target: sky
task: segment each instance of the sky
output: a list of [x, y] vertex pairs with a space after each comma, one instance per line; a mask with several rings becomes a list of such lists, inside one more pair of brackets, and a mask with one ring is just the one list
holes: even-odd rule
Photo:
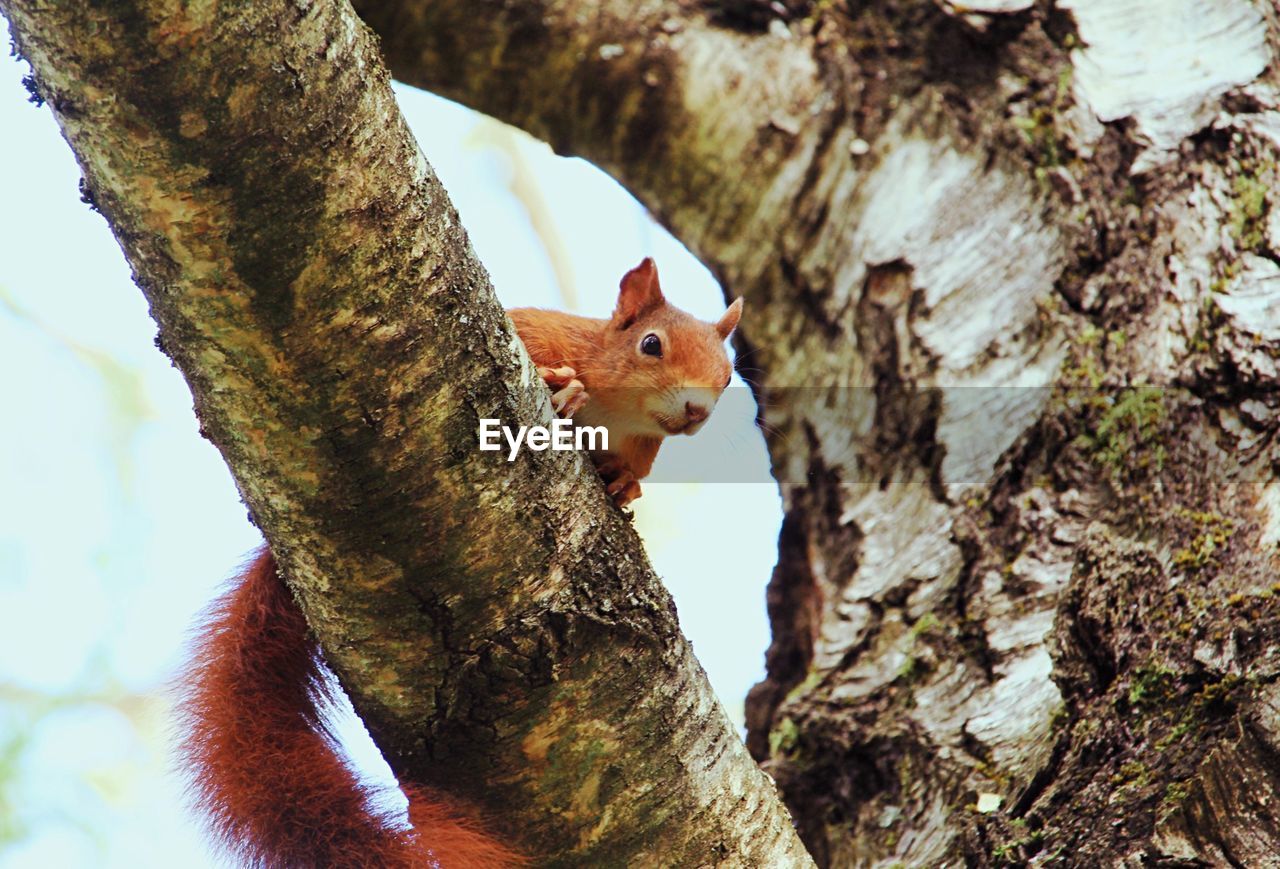
[[[30, 104], [20, 81], [27, 67], [7, 56], [0, 63], [0, 157], [5, 170], [0, 193], [0, 527], [0, 867], [222, 865], [183, 805], [180, 780], [169, 769], [169, 684], [181, 665], [188, 626], [258, 539], [219, 453], [199, 436], [186, 383], [154, 345], [155, 323], [103, 218], [78, 200], [78, 168], [48, 109]], [[439, 98], [398, 86], [401, 108], [455, 204], [504, 305], [566, 308], [603, 317], [612, 308], [620, 275], [646, 255], [656, 257], [668, 299], [702, 319], [717, 319], [725, 298], [711, 275], [610, 178], [583, 161], [557, 157], [543, 144]], [[754, 410], [738, 382], [737, 401], [726, 401], [696, 439], [732, 454], [748, 483], [648, 483], [635, 520], [656, 570], [674, 594], [683, 627], [727, 710], [739, 723], [746, 690], [761, 677], [768, 632], [764, 603], [781, 515], [762, 440], [751, 424]], [[356, 764], [373, 779], [389, 775], [359, 724], [350, 716], [340, 727]], [[682, 444], [665, 448], [658, 462], [679, 463]]]

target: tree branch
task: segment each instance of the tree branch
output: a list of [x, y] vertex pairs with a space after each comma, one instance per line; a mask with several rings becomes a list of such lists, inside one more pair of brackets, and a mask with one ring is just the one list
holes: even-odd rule
[[692, 865], [723, 859], [750, 865], [803, 865], [807, 860], [769, 780], [755, 767], [710, 691], [634, 533], [579, 456], [545, 452], [511, 463], [475, 448], [478, 417], [530, 424], [549, 418], [549, 406], [450, 204], [397, 111], [374, 41], [346, 3], [105, 4], [0, 0], [16, 39], [84, 172], [86, 185], [120, 241], [159, 326], [159, 341], [191, 385], [203, 431], [221, 450], [343, 684], [399, 775], [467, 797], [496, 813], [542, 865]]
[[[770, 600], [774, 635], [767, 678], [747, 701], [751, 746], [778, 778], [818, 864], [999, 865], [1073, 857], [1092, 866], [1142, 862], [1265, 863], [1278, 851], [1267, 807], [1280, 791], [1273, 649], [1280, 619], [1270, 602], [1278, 527], [1276, 468], [1280, 206], [1276, 199], [1280, 119], [1280, 13], [1266, 0], [788, 3], [703, 2], [359, 0], [360, 12], [383, 36], [395, 75], [513, 122], [610, 170], [756, 312], [740, 334], [764, 374], [762, 411], [787, 512]], [[1208, 22], [1193, 33], [1166, 26], [1171, 17]], [[1055, 399], [1046, 384], [1075, 388], [1072, 401]]]

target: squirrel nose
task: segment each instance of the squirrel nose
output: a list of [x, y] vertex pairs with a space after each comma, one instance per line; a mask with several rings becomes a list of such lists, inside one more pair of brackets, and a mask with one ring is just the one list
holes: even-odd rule
[[686, 417], [689, 423], [698, 423], [707, 419], [709, 415], [709, 411], [706, 407], [691, 402], [687, 402], [685, 407]]

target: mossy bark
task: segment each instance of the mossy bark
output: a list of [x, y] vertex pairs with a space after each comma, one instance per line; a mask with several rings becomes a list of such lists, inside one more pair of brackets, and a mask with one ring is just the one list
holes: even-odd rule
[[488, 283], [451, 204], [398, 113], [374, 37], [344, 2], [98, 3], [1, 0], [19, 50], [32, 66], [35, 92], [51, 107], [83, 169], [87, 194], [110, 222], [159, 325], [158, 343], [188, 378], [203, 432], [220, 448], [334, 668], [397, 774], [474, 801], [540, 865], [804, 865], [807, 859], [772, 784], [749, 757], [677, 627], [674, 610], [625, 517], [607, 501], [594, 471], [573, 453], [528, 454], [513, 463], [477, 449], [477, 419], [489, 416], [524, 425], [550, 419], [550, 405]]
[[[822, 865], [1275, 865], [1280, 788], [1276, 576], [1280, 521], [1276, 434], [1280, 427], [1280, 200], [1280, 16], [1267, 0], [1108, 0], [830, 3], [358, 0], [356, 7], [381, 36], [394, 75], [496, 115], [612, 171], [749, 304], [740, 339], [751, 350], [786, 511], [770, 604], [775, 634], [767, 678], [749, 699], [750, 747], [779, 781], [812, 851]], [[1170, 19], [1198, 22], [1193, 31], [1165, 26]]]

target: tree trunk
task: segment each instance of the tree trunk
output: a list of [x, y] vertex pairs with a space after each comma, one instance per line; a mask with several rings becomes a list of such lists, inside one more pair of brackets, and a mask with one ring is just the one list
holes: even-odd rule
[[159, 325], [158, 342], [185, 374], [205, 433], [222, 451], [338, 676], [396, 773], [480, 804], [539, 865], [805, 865], [809, 863], [772, 785], [748, 756], [677, 628], [674, 610], [625, 517], [607, 501], [595, 472], [577, 455], [546, 451], [512, 463], [477, 448], [478, 418], [495, 417], [516, 425], [550, 421], [550, 403], [495, 299], [449, 201], [400, 118], [373, 38], [345, 3], [85, 4], [74, 0], [0, 0], [33, 75], [33, 94], [50, 105], [85, 174], [85, 192], [112, 225]]
[[775, 633], [767, 678], [749, 698], [750, 748], [778, 780], [818, 863], [835, 866], [1021, 865], [1280, 866], [1280, 658], [1276, 543], [1280, 542], [1276, 378], [1280, 349], [1280, 71], [1280, 14], [1265, 0], [878, 0], [874, 2], [710, 2], [358, 0], [357, 9], [380, 34], [393, 74], [510, 121], [613, 172], [749, 304], [741, 341], [751, 351], [786, 514], [769, 602]]

